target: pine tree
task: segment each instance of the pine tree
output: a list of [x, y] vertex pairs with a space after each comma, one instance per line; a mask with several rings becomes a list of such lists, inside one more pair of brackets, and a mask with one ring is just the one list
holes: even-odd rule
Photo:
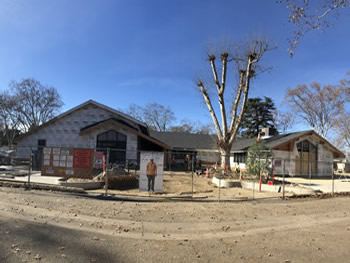
[[267, 97], [264, 97], [264, 102], [261, 98], [257, 97], [248, 99], [246, 107], [241, 126], [241, 136], [248, 138], [257, 137], [259, 132], [261, 128], [271, 128], [274, 133], [277, 133], [277, 129], [275, 127], [273, 117], [273, 113], [276, 108], [271, 98]]

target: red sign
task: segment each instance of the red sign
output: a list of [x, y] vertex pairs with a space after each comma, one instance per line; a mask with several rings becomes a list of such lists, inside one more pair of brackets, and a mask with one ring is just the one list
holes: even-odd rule
[[90, 168], [91, 166], [91, 159], [92, 151], [89, 149], [74, 149], [74, 168]]
[[94, 167], [97, 168], [103, 168], [103, 159], [104, 153], [102, 152], [94, 152]]

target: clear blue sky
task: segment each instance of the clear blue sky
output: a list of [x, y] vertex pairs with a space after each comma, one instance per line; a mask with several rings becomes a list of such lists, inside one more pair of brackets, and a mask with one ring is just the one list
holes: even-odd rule
[[273, 70], [254, 81], [250, 96], [271, 96], [278, 108], [285, 94], [286, 89], [304, 83], [318, 81], [324, 84], [336, 84], [350, 69], [350, 13], [347, 9], [333, 27], [324, 34], [314, 31], [302, 40], [293, 59], [289, 58], [287, 38], [291, 36], [293, 28], [287, 21], [287, 8], [273, 0], [215, 0], [94, 0], [30, 0], [0, 0], [0, 84], [1, 90], [7, 89], [9, 81], [32, 77], [57, 88], [65, 104], [63, 110], [71, 108], [89, 99], [93, 99], [114, 108], [125, 109], [129, 104], [134, 103], [142, 106], [148, 103], [155, 102], [170, 106], [179, 120], [185, 118], [205, 123], [211, 121], [207, 110], [195, 88], [194, 81], [197, 75], [209, 66], [205, 60], [205, 49], [208, 43], [223, 39], [242, 40], [249, 34], [256, 33], [266, 34], [279, 48], [266, 56], [265, 64], [273, 66]]

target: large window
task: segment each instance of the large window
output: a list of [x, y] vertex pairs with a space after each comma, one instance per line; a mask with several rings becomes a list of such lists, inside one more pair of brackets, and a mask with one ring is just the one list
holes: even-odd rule
[[126, 146], [127, 136], [125, 135], [112, 130], [111, 130], [97, 136], [97, 148], [109, 148], [122, 149], [126, 149]]
[[123, 166], [125, 165], [126, 161], [126, 150], [127, 136], [121, 133], [112, 130], [105, 132], [97, 136], [97, 148], [99, 151], [103, 151], [106, 155], [107, 153], [107, 148], [111, 149], [110, 150], [109, 162]]

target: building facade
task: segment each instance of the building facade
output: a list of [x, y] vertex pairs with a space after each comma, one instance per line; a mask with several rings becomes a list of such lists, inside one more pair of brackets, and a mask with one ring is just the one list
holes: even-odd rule
[[[45, 147], [92, 149], [103, 151], [110, 149], [110, 162], [125, 166], [126, 162], [134, 161], [137, 162], [139, 156], [139, 151], [144, 150], [163, 151], [169, 147], [165, 144], [149, 136], [149, 131], [146, 124], [123, 113], [91, 100], [90, 100], [64, 113], [23, 135], [17, 139], [17, 157], [22, 158], [28, 158], [32, 152], [40, 155], [41, 149]], [[42, 159], [38, 155], [36, 159]]]

